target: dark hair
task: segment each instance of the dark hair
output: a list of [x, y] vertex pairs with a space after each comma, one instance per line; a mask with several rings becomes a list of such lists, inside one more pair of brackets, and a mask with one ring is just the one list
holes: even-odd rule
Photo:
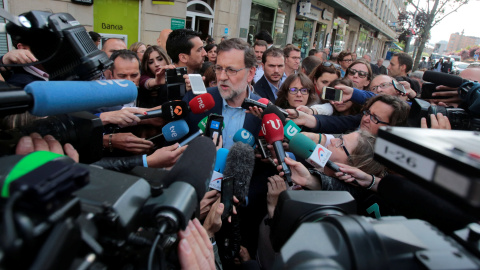
[[211, 50], [216, 47], [217, 47], [217, 44], [212, 43], [207, 45], [204, 47], [204, 48], [206, 52], [210, 51]]
[[260, 32], [255, 35], [255, 39], [259, 40], [263, 40], [268, 44], [273, 44], [273, 39], [270, 33], [266, 30], [261, 30]]
[[210, 87], [210, 82], [215, 81], [216, 81], [216, 76], [215, 72], [213, 68], [213, 64], [206, 68], [203, 74], [205, 77], [204, 83], [207, 88]]
[[267, 56], [278, 57], [284, 57], [284, 52], [279, 48], [274, 47], [272, 46], [263, 53], [262, 58], [262, 63], [265, 64], [266, 62]]
[[200, 33], [197, 32], [190, 29], [176, 29], [170, 33], [166, 42], [166, 50], [171, 59], [173, 63], [179, 63], [179, 54], [184, 53], [190, 56], [191, 50], [195, 45], [190, 40], [198, 36], [200, 39]]
[[312, 81], [308, 77], [308, 76], [302, 73], [298, 73], [296, 74], [292, 74], [285, 79], [280, 88], [277, 94], [277, 98], [275, 102], [275, 106], [276, 105], [283, 108], [292, 108], [288, 102], [289, 89], [291, 84], [298, 78], [303, 87], [308, 88], [309, 94], [306, 105], [309, 106], [314, 104], [319, 100], [315, 92], [314, 85]]
[[[256, 66], [256, 59], [255, 54], [253, 49], [248, 43], [243, 40], [239, 38], [234, 38], [226, 40], [225, 40], [218, 45], [217, 48], [217, 55], [221, 54], [219, 53], [229, 51], [233, 49], [240, 50], [244, 51], [244, 61], [245, 67], [250, 68]], [[218, 55], [217, 58], [218, 60]]]
[[157, 45], [154, 45], [147, 48], [143, 56], [141, 64], [141, 73], [147, 75], [151, 77], [155, 77], [155, 74], [152, 73], [148, 66], [148, 63], [150, 56], [154, 51], [158, 52], [161, 57], [165, 59], [167, 65], [171, 64], [167, 54], [163, 48]]
[[373, 74], [370, 63], [363, 59], [358, 59], [353, 62], [350, 65], [347, 69], [347, 70], [345, 74], [345, 78], [348, 74], [349, 76], [349, 71], [354, 65], [359, 64], [363, 64], [367, 67], [368, 73], [367, 79], [369, 80], [369, 83], [366, 87], [365, 85], [365, 89], [369, 89], [371, 82], [373, 78]]
[[319, 58], [315, 56], [307, 56], [302, 62], [302, 67], [305, 71], [305, 73], [308, 77], [314, 69], [323, 62], [322, 61], [320, 58]]
[[300, 49], [297, 47], [293, 45], [288, 45], [290, 46], [286, 46], [283, 50], [285, 59], [286, 58], [289, 57], [290, 52], [295, 51], [300, 52]]
[[212, 44], [216, 43], [215, 42], [215, 40], [209, 35], [207, 36], [205, 41], [207, 45]]
[[214, 63], [207, 61], [205, 61], [202, 65], [202, 66], [199, 71], [200, 75], [202, 75], [203, 76], [206, 71], [210, 69], [213, 69]]
[[336, 74], [340, 79], [341, 75], [341, 74], [339, 70], [335, 68], [335, 67], [333, 64], [327, 67], [328, 66], [325, 66], [321, 63], [313, 70], [309, 76], [312, 82], [315, 83], [316, 80], [324, 74], [322, 73], [328, 72], [326, 73]]
[[308, 54], [308, 56], [312, 56], [319, 52], [319, 50], [317, 49], [311, 49]]
[[388, 121], [390, 126], [407, 126], [407, 121], [409, 113], [410, 107], [406, 102], [402, 100], [395, 96], [387, 95], [381, 94], [383, 95], [378, 95], [369, 99], [364, 106], [363, 110], [368, 110], [375, 102], [380, 101], [392, 107], [393, 111]]
[[401, 52], [403, 53], [396, 53], [392, 56], [395, 57], [395, 56], [398, 58], [399, 66], [404, 65], [406, 65], [406, 70], [407, 74], [410, 70], [411, 71], [413, 64], [413, 59], [409, 54], [405, 53]]
[[[354, 87], [354, 83], [349, 79], [345, 77], [344, 78], [340, 78], [333, 81], [329, 84], [329, 87], [334, 87], [337, 85], [343, 85], [351, 87]], [[362, 110], [363, 105], [350, 101], [351, 102], [352, 102], [352, 106], [348, 109], [348, 114], [346, 115], [354, 115], [360, 113]], [[334, 110], [332, 115], [345, 115], [336, 111], [335, 107], [333, 107]]]
[[101, 37], [101, 35], [96, 32], [92, 31], [89, 31], [89, 34], [91, 38], [94, 42], [96, 42], [100, 41]]
[[344, 58], [348, 56], [351, 56], [352, 54], [351, 52], [343, 51], [339, 53], [337, 57], [337, 62], [343, 61]]
[[110, 57], [110, 59], [113, 63], [110, 69], [113, 71], [115, 68], [114, 63], [116, 58], [120, 57], [121, 58], [125, 60], [131, 60], [135, 59], [138, 61], [139, 65], [139, 70], [141, 69], [140, 62], [140, 61], [136, 53], [127, 49], [123, 49], [121, 50], [117, 50], [112, 53]]
[[263, 46], [267, 48], [268, 48], [268, 44], [263, 40], [259, 40], [255, 41], [255, 42], [253, 47], [258, 46]]

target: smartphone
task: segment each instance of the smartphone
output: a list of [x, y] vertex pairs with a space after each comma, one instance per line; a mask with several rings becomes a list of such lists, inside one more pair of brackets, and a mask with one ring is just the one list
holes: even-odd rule
[[222, 130], [224, 117], [221, 115], [215, 114], [211, 114], [208, 118], [205, 131], [205, 136], [209, 136], [212, 139], [215, 134], [219, 135], [217, 137], [217, 146], [218, 144], [218, 139], [222, 134]]
[[326, 100], [337, 101], [342, 101], [343, 93], [343, 91], [332, 87], [326, 87], [326, 86], [323, 88], [322, 99]]
[[184, 96], [186, 92], [186, 89], [185, 80], [182, 76], [188, 73], [187, 72], [186, 67], [177, 67], [179, 68], [171, 69], [167, 69], [166, 72], [167, 97], [168, 100], [181, 100]]
[[221, 201], [224, 205], [224, 211], [221, 217], [223, 221], [226, 218], [231, 215], [233, 208], [233, 177], [224, 177], [221, 182]]
[[407, 95], [405, 87], [400, 83], [395, 81], [394, 79], [392, 82], [392, 83], [395, 90], [399, 92], [403, 95]]
[[207, 91], [203, 80], [201, 75], [199, 74], [189, 74], [188, 76], [189, 78], [192, 90], [192, 92], [196, 95], [207, 93]]

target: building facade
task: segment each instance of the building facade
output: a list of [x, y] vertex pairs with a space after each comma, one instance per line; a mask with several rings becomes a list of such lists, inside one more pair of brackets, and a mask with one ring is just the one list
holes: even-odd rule
[[287, 44], [293, 44], [301, 49], [302, 56], [306, 56], [311, 48], [322, 49], [327, 47], [336, 52], [347, 50], [357, 53], [358, 57], [369, 53], [373, 59], [385, 56], [391, 42], [397, 38], [392, 24], [396, 21], [399, 11], [405, 8], [403, 2], [399, 0], [271, 0], [172, 0], [168, 1], [146, 0], [3, 0], [3, 5], [6, 10], [15, 15], [32, 10], [40, 10], [51, 11], [55, 13], [66, 12], [75, 17], [88, 31], [92, 30], [99, 33], [105, 38], [116, 37], [123, 38], [128, 45], [138, 41], [154, 45], [161, 31], [165, 29], [191, 28], [201, 32], [204, 36], [211, 35], [218, 43], [221, 37], [239, 37], [253, 44], [255, 34], [262, 30], [266, 30], [272, 33], [275, 46], [283, 47]]
[[448, 43], [446, 50], [448, 52], [453, 52], [458, 51], [458, 50], [467, 48], [467, 47], [480, 44], [480, 38], [478, 37], [469, 36], [465, 36], [463, 30], [462, 33], [455, 33], [451, 34]]

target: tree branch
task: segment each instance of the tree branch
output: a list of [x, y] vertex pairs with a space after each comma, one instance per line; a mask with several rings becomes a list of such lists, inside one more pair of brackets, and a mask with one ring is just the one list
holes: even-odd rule
[[433, 27], [446, 17], [452, 13], [457, 11], [460, 7], [466, 4], [468, 2], [465, 2], [461, 3], [458, 7], [446, 14], [442, 17], [438, 19], [435, 20], [435, 22], [433, 22], [431, 27], [433, 28]]

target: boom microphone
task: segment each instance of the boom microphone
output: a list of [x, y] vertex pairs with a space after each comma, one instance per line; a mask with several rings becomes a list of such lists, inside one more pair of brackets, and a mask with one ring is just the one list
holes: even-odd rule
[[226, 160], [224, 173], [224, 177], [233, 177], [233, 193], [240, 202], [244, 201], [248, 194], [250, 180], [252, 176], [254, 168], [255, 158], [254, 151], [252, 147], [242, 142], [236, 142], [230, 149], [227, 156]]
[[127, 80], [109, 80], [105, 81], [36, 81], [29, 84], [25, 87], [24, 91], [19, 90], [15, 91], [6, 91], [0, 92], [0, 112], [5, 115], [24, 112], [28, 110], [35, 116], [45, 116], [69, 113], [96, 109], [101, 107], [118, 105], [128, 103], [136, 99], [138, 91], [134, 83]]
[[282, 143], [284, 138], [284, 127], [279, 117], [275, 114], [271, 113], [264, 116], [262, 120], [262, 129], [265, 134], [265, 138], [267, 142], [272, 145], [275, 151], [279, 164], [281, 164], [287, 181], [290, 186], [293, 184], [291, 178], [291, 172], [289, 167], [284, 160], [286, 156]]
[[403, 177], [392, 175], [387, 175], [378, 183], [378, 194], [403, 215], [408, 218], [418, 218], [429, 222], [443, 231], [449, 233], [464, 228], [469, 224], [479, 222], [476, 218], [466, 214], [453, 204], [439, 197], [420, 186], [413, 183]]
[[422, 79], [425, 81], [434, 83], [437, 85], [443, 85], [449, 87], [455, 88], [459, 87], [464, 83], [469, 81], [462, 78], [458, 76], [453, 75], [441, 72], [429, 71], [425, 71]]

